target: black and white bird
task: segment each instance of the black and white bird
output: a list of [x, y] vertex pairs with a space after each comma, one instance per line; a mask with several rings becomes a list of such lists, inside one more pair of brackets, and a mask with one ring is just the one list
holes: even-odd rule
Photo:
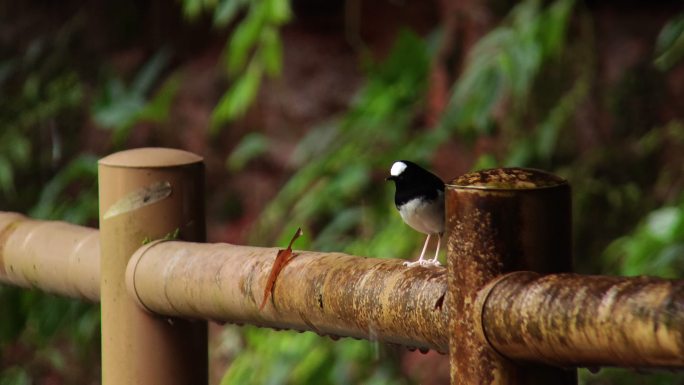
[[[390, 176], [385, 179], [395, 182], [396, 189], [395, 196], [395, 204], [404, 222], [414, 229], [428, 235], [418, 260], [414, 262], [405, 262], [404, 265], [409, 266], [419, 265], [424, 266], [439, 266], [438, 255], [445, 226], [444, 195], [445, 184], [440, 178], [412, 162], [404, 160], [393, 162], [390, 171]], [[431, 235], [438, 235], [438, 242], [434, 258], [426, 261], [424, 257]]]

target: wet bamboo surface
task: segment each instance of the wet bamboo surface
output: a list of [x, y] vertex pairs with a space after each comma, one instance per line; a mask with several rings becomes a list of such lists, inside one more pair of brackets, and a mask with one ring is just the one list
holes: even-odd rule
[[[307, 330], [331, 335], [356, 337], [444, 351], [448, 351], [449, 319], [463, 319], [447, 307], [447, 275], [444, 268], [405, 268], [400, 260], [363, 258], [337, 253], [295, 252], [297, 256], [283, 270], [276, 283], [274, 296], [262, 311], [258, 310], [267, 278], [278, 249], [170, 241], [153, 243], [139, 249], [128, 266], [126, 287], [146, 307], [163, 315], [258, 325], [283, 329]], [[650, 277], [615, 277], [566, 274], [539, 275], [527, 272], [514, 272], [496, 279], [477, 293], [473, 319], [477, 336], [488, 342], [495, 351], [511, 360], [539, 362], [561, 367], [583, 366], [664, 367], [684, 368], [684, 280], [668, 280]], [[99, 301], [99, 231], [61, 222], [35, 221], [14, 213], [0, 213], [0, 282], [38, 289], [85, 300]]]
[[520, 270], [531, 270], [548, 274], [570, 271], [572, 267], [570, 189], [566, 181], [556, 176], [538, 170], [512, 168], [485, 170], [464, 175], [447, 184], [445, 193], [448, 279], [448, 310], [454, 315], [449, 322], [451, 385], [572, 385], [577, 383], [576, 369], [563, 369], [542, 363], [521, 364], [498, 354], [487, 341], [478, 335], [480, 310], [476, 303], [477, 294], [491, 281], [508, 272]]
[[491, 345], [502, 355], [528, 361], [543, 362], [564, 366], [599, 366], [604, 365], [634, 367], [684, 367], [684, 280], [669, 280], [651, 277], [633, 277], [585, 276], [574, 274], [562, 274], [543, 276], [529, 272], [516, 272], [503, 277], [492, 283], [479, 295], [477, 308], [482, 310], [478, 317], [481, 321], [481, 331]]
[[259, 311], [270, 270], [279, 249], [242, 246], [177, 242], [160, 242], [141, 248], [133, 257], [127, 272], [128, 289], [144, 307], [155, 313], [196, 318], [207, 318], [220, 322], [246, 323], [282, 329], [308, 330], [322, 335], [354, 337], [398, 344], [406, 346], [447, 352], [447, 314], [443, 304], [446, 291], [445, 268], [405, 268], [401, 260], [365, 258], [338, 253], [321, 253], [295, 250], [293, 260], [284, 267], [277, 278], [273, 293], [263, 310]]

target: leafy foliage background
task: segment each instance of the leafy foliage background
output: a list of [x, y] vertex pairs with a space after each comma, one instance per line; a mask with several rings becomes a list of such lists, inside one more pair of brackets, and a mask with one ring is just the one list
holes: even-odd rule
[[[684, 12], [670, 17], [653, 43], [652, 54], [614, 86], [596, 95], [602, 80], [595, 64], [600, 54], [590, 6], [573, 0], [538, 1], [528, 0], [502, 7], [500, 20], [464, 56], [462, 68], [449, 88], [447, 105], [433, 125], [426, 124], [432, 88], [430, 77], [446, 32], [438, 26], [426, 36], [405, 29], [396, 35], [391, 50], [380, 59], [362, 46], [358, 55], [363, 81], [345, 110], [308, 129], [293, 148], [282, 151], [278, 136], [257, 127], [241, 128], [241, 123], [263, 96], [262, 88], [282, 75], [286, 51], [281, 32], [288, 22], [298, 22], [287, 0], [182, 0], [174, 11], [189, 25], [211, 25], [225, 44], [217, 64], [227, 85], [216, 95], [215, 106], [206, 122], [209, 158], [225, 136], [237, 143], [217, 162], [209, 163], [210, 175], [221, 179], [265, 170], [285, 158], [281, 185], [251, 225], [247, 241], [254, 244], [284, 244], [296, 227], [303, 226], [306, 235], [296, 246], [303, 249], [332, 250], [383, 258], [413, 256], [421, 237], [406, 228], [392, 207], [392, 189], [381, 184], [388, 165], [398, 158], [412, 159], [427, 165], [456, 148], [469, 154], [472, 169], [500, 166], [523, 166], [547, 169], [569, 179], [573, 186], [577, 270], [581, 272], [630, 275], [645, 274], [682, 278], [684, 270], [684, 171], [681, 167], [684, 126], [682, 113], [657, 115], [653, 110], [664, 101], [669, 76], [680, 68], [684, 45]], [[97, 210], [96, 161], [99, 156], [133, 145], [188, 145], [173, 139], [174, 105], [189, 80], [179, 64], [183, 56], [162, 42], [148, 43], [144, 61], [123, 73], [89, 45], [77, 48], [83, 41], [85, 11], [76, 10], [52, 33], [27, 35], [0, 46], [0, 209], [26, 213], [30, 216], [96, 226]], [[351, 340], [334, 341], [308, 333], [279, 332], [248, 327], [226, 327], [216, 332], [212, 361], [225, 363], [218, 376], [221, 384], [408, 384], [428, 381], [406, 371], [404, 349]], [[0, 284], [0, 384], [65, 383], [98, 383], [99, 315], [98, 307]], [[683, 375], [667, 372], [641, 373], [605, 368], [597, 374], [581, 371], [584, 384], [683, 384]], [[587, 146], [580, 118], [593, 103], [614, 122], [614, 132], [599, 146]], [[245, 214], [239, 198], [210, 179], [208, 200], [227, 221]], [[112, 13], [132, 26], [130, 36], [146, 33], [141, 17]], [[24, 15], [26, 10], [3, 4], [6, 15]]]

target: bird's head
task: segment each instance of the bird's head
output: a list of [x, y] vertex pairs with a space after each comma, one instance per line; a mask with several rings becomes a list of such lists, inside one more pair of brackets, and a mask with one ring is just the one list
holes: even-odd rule
[[390, 175], [385, 179], [394, 182], [398, 190], [406, 191], [406, 189], [415, 191], [426, 190], [431, 191], [435, 189], [444, 191], [444, 183], [440, 178], [413, 162], [405, 160], [400, 160], [393, 163], [390, 169]]
[[392, 181], [396, 182], [404, 177], [404, 174], [409, 165], [406, 161], [397, 161], [393, 163], [393, 164], [390, 170], [390, 175], [385, 179], [388, 181]]
[[393, 181], [396, 183], [401, 183], [405, 182], [412, 183], [418, 182], [419, 184], [425, 178], [431, 176], [431, 173], [415, 163], [405, 160], [400, 160], [393, 163], [390, 170], [390, 175], [385, 179], [388, 181]]

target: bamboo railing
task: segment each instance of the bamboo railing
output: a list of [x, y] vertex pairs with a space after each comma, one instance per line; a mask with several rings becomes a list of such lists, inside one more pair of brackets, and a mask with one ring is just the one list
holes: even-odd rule
[[[315, 332], [322, 335], [361, 338], [450, 354], [453, 384], [576, 384], [576, 366], [604, 366], [684, 368], [684, 281], [645, 277], [582, 276], [570, 273], [570, 194], [566, 181], [536, 170], [502, 169], [469, 174], [448, 183], [446, 194], [447, 222], [447, 267], [403, 267], [401, 260], [367, 258], [337, 253], [294, 251], [295, 258], [282, 269], [266, 307], [259, 308], [278, 249], [172, 240], [148, 242], [177, 232], [182, 239], [200, 241], [204, 238], [201, 159], [179, 150], [139, 149], [113, 155], [100, 161], [100, 231], [58, 222], [32, 220], [16, 213], [0, 213], [0, 282], [42, 290], [89, 301], [103, 301], [103, 383], [206, 384], [206, 323], [192, 320], [208, 320]], [[160, 316], [176, 318], [171, 324]]]

